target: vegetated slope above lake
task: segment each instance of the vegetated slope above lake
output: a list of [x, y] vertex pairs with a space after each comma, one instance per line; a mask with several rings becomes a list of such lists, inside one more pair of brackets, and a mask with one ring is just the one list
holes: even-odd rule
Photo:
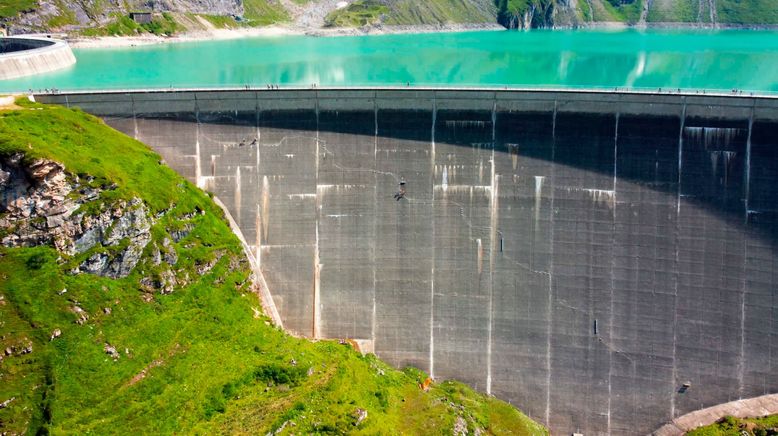
[[[0, 7], [0, 25], [7, 25], [16, 33], [60, 31], [90, 36], [154, 34], [169, 35], [185, 32], [199, 32], [222, 28], [254, 27], [275, 24], [291, 25], [306, 30], [316, 30], [323, 25], [330, 27], [361, 27], [368, 26], [476, 24], [499, 23], [509, 28], [562, 28], [596, 26], [603, 23], [644, 26], [763, 26], [778, 25], [778, 11], [773, 0], [583, 0], [575, 2], [564, 0], [428, 0], [424, 1], [402, 0], [350, 0], [345, 8], [338, 8], [340, 2], [332, 0], [240, 0], [233, 2], [210, 2], [202, 0], [180, 0], [169, 2], [130, 0], [120, 4], [113, 2], [89, 2], [69, 0], [10, 0]], [[139, 24], [128, 17], [130, 11], [154, 10], [152, 22]]]
[[758, 436], [775, 434], [778, 424], [778, 415], [770, 415], [757, 418], [738, 418], [731, 416], [726, 416], [720, 419], [715, 423], [692, 430], [686, 433], [689, 436], [742, 436], [746, 435], [750, 436], [754, 435]]
[[546, 434], [546, 430], [504, 402], [477, 393], [457, 382], [433, 383], [424, 391], [427, 375], [415, 369], [394, 370], [372, 355], [362, 356], [344, 341], [310, 341], [289, 336], [269, 322], [254, 291], [251, 268], [218, 207], [205, 194], [173, 172], [146, 146], [106, 126], [98, 119], [77, 110], [24, 102], [19, 109], [0, 111], [0, 226], [0, 381], [0, 433], [190, 433], [279, 432], [284, 433], [342, 432], [433, 434], [482, 431], [494, 434]]

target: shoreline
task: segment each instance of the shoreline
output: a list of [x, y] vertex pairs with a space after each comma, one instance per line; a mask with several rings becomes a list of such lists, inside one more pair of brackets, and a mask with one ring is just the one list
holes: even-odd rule
[[[367, 26], [360, 28], [315, 28], [303, 27], [292, 24], [273, 25], [264, 27], [215, 29], [182, 33], [169, 37], [163, 37], [150, 34], [138, 36], [112, 36], [92, 37], [59, 35], [55, 33], [43, 34], [56, 36], [66, 40], [71, 47], [79, 49], [118, 48], [163, 44], [226, 40], [261, 37], [302, 36], [326, 37], [442, 33], [489, 31], [532, 31], [520, 29], [508, 29], [496, 23], [457, 23], [451, 24], [408, 25], [387, 25]], [[712, 31], [731, 30], [778, 31], [778, 25], [757, 25], [719, 24], [715, 26], [707, 24], [658, 22], [641, 25], [618, 22], [595, 22], [580, 26], [562, 26], [549, 29], [532, 29], [537, 30], [600, 30], [604, 31], [635, 30], [707, 30]]]
[[307, 28], [291, 25], [274, 25], [265, 27], [221, 29], [184, 33], [169, 37], [162, 37], [150, 34], [141, 36], [69, 37], [64, 38], [72, 48], [115, 48], [189, 42], [225, 40], [259, 37], [304, 36], [325, 37], [406, 34], [443, 33], [483, 31], [506, 31], [504, 27], [496, 23], [467, 23], [463, 24], [376, 26], [357, 28], [323, 28], [317, 29]]

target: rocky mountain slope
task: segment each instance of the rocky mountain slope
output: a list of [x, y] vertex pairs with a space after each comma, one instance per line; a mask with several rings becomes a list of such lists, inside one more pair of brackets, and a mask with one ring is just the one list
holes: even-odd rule
[[[0, 21], [17, 33], [42, 32], [68, 32], [91, 31], [98, 34], [112, 34], [127, 35], [146, 32], [161, 34], [169, 34], [186, 30], [199, 30], [210, 25], [263, 25], [285, 22], [289, 17], [287, 11], [278, 0], [13, 0], [8, 0], [13, 3], [5, 8], [0, 8]], [[128, 18], [128, 13], [134, 11], [149, 11], [154, 13], [154, 21], [146, 25], [138, 25]], [[241, 23], [236, 22], [234, 17], [240, 17]]]
[[[508, 28], [564, 28], [608, 25], [653, 26], [702, 26], [709, 27], [778, 25], [778, 8], [773, 0], [429, 0], [423, 1], [405, 0], [83, 0], [6, 0], [6, 4], [0, 6], [0, 22], [16, 33], [60, 31], [90, 35], [131, 35], [148, 32], [160, 35], [206, 30], [215, 27], [238, 27], [280, 24], [313, 31], [322, 27], [363, 27], [407, 25], [430, 25], [499, 23]], [[153, 23], [139, 25], [128, 18], [128, 11], [154, 11]]]
[[672, 26], [685, 25], [710, 27], [750, 25], [754, 26], [778, 24], [778, 8], [772, 0], [497, 0], [499, 22], [508, 28], [539, 28], [582, 27], [608, 23], [641, 26]]
[[372, 355], [360, 355], [348, 340], [312, 342], [287, 335], [263, 314], [251, 266], [236, 236], [231, 233], [222, 211], [207, 195], [174, 173], [149, 148], [111, 129], [97, 119], [79, 111], [21, 101], [18, 108], [0, 110], [0, 434], [172, 434], [250, 433], [255, 434], [367, 433], [400, 434], [545, 434], [546, 430], [504, 402], [478, 394], [458, 382], [433, 382], [418, 369], [394, 370]]

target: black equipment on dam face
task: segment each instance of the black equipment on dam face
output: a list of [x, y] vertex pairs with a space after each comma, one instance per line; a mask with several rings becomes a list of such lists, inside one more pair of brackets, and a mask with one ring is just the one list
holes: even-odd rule
[[[100, 93], [39, 96], [40, 100], [78, 106], [153, 147], [177, 171], [216, 195], [227, 205], [255, 253], [286, 328], [311, 337], [352, 337], [395, 366], [415, 365], [437, 378], [457, 378], [508, 401], [549, 426], [553, 433], [616, 434], [649, 433], [674, 417], [709, 405], [778, 391], [778, 102], [777, 98], [593, 92], [453, 90], [314, 90]], [[258, 138], [255, 144], [239, 146], [243, 138]], [[400, 189], [402, 201], [391, 200]]]

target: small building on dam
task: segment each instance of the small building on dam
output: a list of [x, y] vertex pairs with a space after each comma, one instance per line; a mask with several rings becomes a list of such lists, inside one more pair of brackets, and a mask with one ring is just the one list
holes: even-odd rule
[[351, 338], [397, 367], [413, 365], [438, 378], [456, 378], [508, 401], [559, 434], [647, 434], [679, 415], [723, 402], [778, 392], [778, 98], [599, 92], [399, 89], [318, 89], [59, 94], [38, 97], [41, 101], [78, 106], [152, 147], [175, 169], [225, 203], [254, 253], [285, 328], [315, 338]]

